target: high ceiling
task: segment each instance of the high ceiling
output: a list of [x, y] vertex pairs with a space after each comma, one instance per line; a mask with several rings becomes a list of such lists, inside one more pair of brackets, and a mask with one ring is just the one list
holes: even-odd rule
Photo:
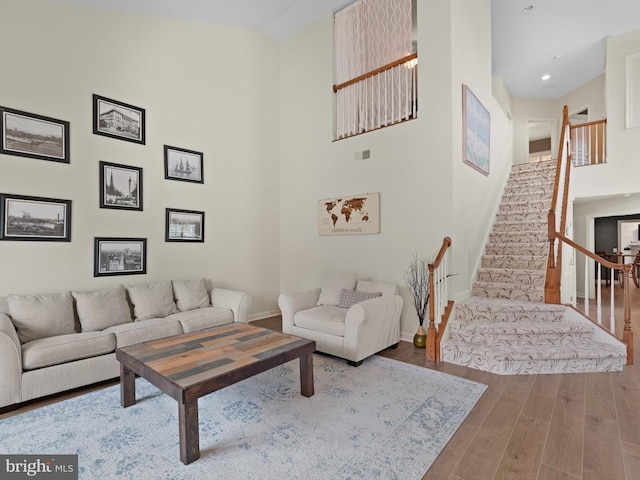
[[[515, 98], [559, 98], [604, 72], [607, 36], [614, 36], [640, 29], [640, 0], [492, 0], [493, 74], [503, 78]], [[63, 3], [83, 5], [101, 8], [245, 27], [260, 30], [280, 42], [325, 14], [338, 10], [354, 0], [53, 0]], [[548, 80], [541, 80], [544, 74], [551, 76]]]

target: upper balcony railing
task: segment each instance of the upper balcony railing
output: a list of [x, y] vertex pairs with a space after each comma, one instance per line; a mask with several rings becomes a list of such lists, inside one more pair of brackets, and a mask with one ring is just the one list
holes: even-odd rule
[[606, 162], [606, 127], [607, 119], [570, 126], [571, 150], [572, 158], [574, 166], [579, 166], [601, 164]]

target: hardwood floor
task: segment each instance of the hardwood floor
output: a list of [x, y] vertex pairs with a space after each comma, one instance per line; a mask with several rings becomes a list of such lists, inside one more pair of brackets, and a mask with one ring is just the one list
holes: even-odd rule
[[[488, 384], [487, 390], [431, 467], [423, 476], [424, 480], [640, 480], [640, 364], [625, 367], [623, 372], [582, 374], [502, 376], [445, 363], [426, 362], [424, 349], [415, 349], [412, 343], [400, 342], [399, 348], [385, 350], [379, 355]], [[640, 357], [640, 289], [634, 289], [632, 297], [632, 326], [636, 336], [634, 343], [636, 358]], [[0, 416], [2, 418], [89, 391], [82, 390], [34, 402]], [[280, 316], [254, 322], [260, 326], [281, 331]]]

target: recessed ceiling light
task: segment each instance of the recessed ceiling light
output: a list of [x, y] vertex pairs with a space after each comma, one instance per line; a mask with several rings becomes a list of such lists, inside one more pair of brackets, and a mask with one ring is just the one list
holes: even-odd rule
[[546, 81], [550, 79], [550, 75], [548, 74], [546, 74], [541, 77], [541, 79], [544, 81]]
[[553, 57], [553, 60], [556, 60], [562, 58], [563, 54], [561, 53], [558, 54]]
[[533, 5], [529, 5], [523, 8], [524, 13], [525, 12], [529, 12], [533, 10], [534, 6]]

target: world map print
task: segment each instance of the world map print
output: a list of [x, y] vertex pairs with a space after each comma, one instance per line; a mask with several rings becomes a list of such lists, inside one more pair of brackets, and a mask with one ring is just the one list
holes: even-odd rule
[[348, 196], [320, 200], [318, 205], [319, 223], [319, 235], [375, 234], [380, 232], [379, 211], [379, 192], [360, 195]]

